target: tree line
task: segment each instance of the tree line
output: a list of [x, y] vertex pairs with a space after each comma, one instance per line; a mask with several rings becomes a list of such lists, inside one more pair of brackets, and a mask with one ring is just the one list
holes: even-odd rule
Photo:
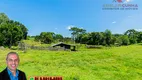
[[[33, 37], [35, 41], [40, 42], [46, 44], [50, 44], [54, 42], [71, 42], [83, 44], [94, 45], [101, 45], [106, 46], [117, 45], [121, 46], [122, 45], [128, 45], [137, 43], [141, 43], [142, 41], [142, 33], [141, 31], [137, 31], [134, 29], [130, 29], [125, 32], [123, 33], [125, 34], [111, 34], [113, 33], [109, 30], [108, 29], [103, 32], [86, 32], [86, 30], [81, 28], [75, 27], [73, 27], [68, 30], [71, 31], [71, 37], [64, 37], [60, 34], [56, 34], [53, 32], [42, 32], [38, 35], [34, 36], [28, 36], [29, 37]], [[29, 39], [27, 38], [28, 30], [23, 24], [17, 21], [11, 20], [3, 13], [0, 13], [0, 46], [5, 46], [11, 48], [9, 47], [14, 46], [18, 44], [18, 41], [20, 41], [24, 39]]]
[[109, 30], [108, 29], [103, 32], [92, 32], [86, 33], [86, 30], [85, 29], [81, 29], [76, 27], [73, 27], [69, 30], [72, 31], [72, 39], [77, 43], [85, 44], [94, 45], [102, 45], [106, 46], [117, 45], [121, 46], [119, 45], [128, 45], [137, 43], [141, 43], [142, 41], [142, 33], [141, 31], [137, 31], [134, 29], [130, 29], [125, 32], [123, 33], [125, 34], [111, 34], [113, 33]]
[[115, 45], [119, 46], [124, 45], [128, 45], [132, 44], [141, 43], [142, 41], [142, 32], [138, 31], [134, 30], [136, 29], [131, 29], [127, 30], [124, 34], [111, 34], [113, 33], [109, 30], [108, 29], [103, 32], [91, 32], [87, 33], [85, 29], [82, 29], [77, 27], [73, 27], [70, 29], [68, 30], [72, 32], [71, 33], [72, 37], [70, 38], [65, 38], [60, 34], [56, 34], [53, 32], [41, 32], [40, 35], [35, 36], [35, 41], [41, 41], [43, 43], [49, 44], [56, 41], [63, 41], [63, 42], [67, 40], [71, 41], [69, 42], [74, 41], [74, 43], [86, 44], [91, 45], [99, 45], [108, 46]]

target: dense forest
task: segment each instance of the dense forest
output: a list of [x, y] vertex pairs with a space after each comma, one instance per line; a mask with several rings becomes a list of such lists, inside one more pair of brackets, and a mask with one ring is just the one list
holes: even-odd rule
[[111, 34], [113, 33], [109, 30], [108, 29], [103, 32], [87, 32], [85, 31], [87, 30], [76, 27], [73, 27], [68, 30], [72, 32], [71, 33], [72, 37], [63, 37], [63, 35], [59, 34], [55, 34], [55, 33], [51, 31], [52, 32], [42, 32], [38, 35], [34, 36], [28, 36], [28, 30], [25, 25], [17, 21], [11, 20], [8, 17], [5, 13], [0, 13], [0, 46], [8, 47], [15, 46], [17, 45], [19, 41], [29, 39], [31, 37], [33, 37], [35, 41], [43, 43], [48, 44], [55, 42], [67, 42], [74, 41], [74, 43], [86, 44], [91, 45], [101, 45], [105, 46], [120, 45], [118, 46], [125, 45], [129, 45], [133, 44], [140, 43], [142, 42], [142, 33], [141, 31], [137, 31], [134, 29], [130, 29], [125, 32], [123, 33], [125, 34]]

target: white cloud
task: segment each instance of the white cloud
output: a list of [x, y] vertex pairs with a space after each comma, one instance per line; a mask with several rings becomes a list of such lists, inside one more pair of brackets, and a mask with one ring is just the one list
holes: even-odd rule
[[142, 31], [142, 29], [134, 29], [137, 31]]
[[[73, 27], [77, 27], [73, 25], [70, 25], [66, 27], [67, 30], [68, 28], [68, 30], [72, 28]], [[82, 27], [78, 27], [76, 28], [85, 29]]]
[[116, 22], [117, 21], [113, 21], [112, 24], [115, 24]]
[[66, 29], [68, 29], [68, 30], [72, 28], [73, 27], [75, 27], [73, 25], [69, 25]]

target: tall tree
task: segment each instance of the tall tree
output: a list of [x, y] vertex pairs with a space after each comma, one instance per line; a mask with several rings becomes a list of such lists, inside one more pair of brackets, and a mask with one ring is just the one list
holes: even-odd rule
[[13, 22], [15, 21], [9, 20], [11, 21], [7, 21], [6, 23], [0, 25], [0, 32], [2, 36], [3, 34], [4, 41], [3, 42], [3, 46], [8, 46], [9, 48], [13, 45], [16, 45], [18, 41], [20, 41], [21, 40], [23, 36], [21, 35], [23, 34], [21, 28], [22, 27], [16, 26]]
[[88, 36], [89, 39], [88, 44], [95, 45], [100, 45], [101, 43], [101, 39], [102, 41], [103, 37], [102, 33], [98, 32], [91, 32], [93, 33], [89, 33], [89, 38]]
[[43, 44], [44, 43], [48, 44], [53, 42], [53, 38], [54, 34], [53, 32], [41, 32], [39, 38], [40, 36], [40, 40]]
[[107, 29], [107, 31], [106, 29], [104, 33], [105, 37], [106, 45], [110, 45], [111, 43], [112, 36], [111, 31]]
[[58, 41], [63, 41], [63, 36], [60, 34], [55, 34], [55, 35], [54, 39]]
[[88, 44], [89, 42], [89, 34], [87, 33], [85, 34], [83, 34], [80, 38], [80, 43], [84, 44]]
[[23, 35], [22, 39], [27, 39], [28, 29], [21, 23], [17, 21], [16, 21], [13, 23], [17, 26], [21, 27], [22, 33], [23, 31]]
[[[85, 31], [87, 30], [83, 29], [77, 27], [73, 27], [70, 29], [68, 30], [73, 32], [71, 33], [72, 35], [72, 37], [74, 41], [78, 38], [80, 34], [83, 34], [87, 32]], [[79, 39], [79, 41], [80, 41], [80, 40]]]
[[142, 41], [142, 32], [138, 32], [137, 41], [139, 43], [141, 43]]
[[129, 45], [129, 39], [127, 35], [123, 35], [121, 38], [122, 42], [122, 45]]
[[5, 23], [3, 22], [9, 21], [9, 20], [8, 16], [4, 13], [0, 13], [0, 24]]
[[28, 32], [26, 31], [28, 31], [26, 27], [24, 25], [17, 21], [11, 20], [10, 20], [6, 14], [2, 13], [0, 13], [0, 46], [8, 46], [9, 48], [13, 45], [17, 45], [17, 42], [21, 40], [22, 39], [26, 39], [27, 35]]
[[127, 35], [129, 39], [130, 43], [130, 44], [134, 44], [137, 43], [137, 31], [133, 29], [131, 29], [127, 30], [124, 34], [125, 35]]

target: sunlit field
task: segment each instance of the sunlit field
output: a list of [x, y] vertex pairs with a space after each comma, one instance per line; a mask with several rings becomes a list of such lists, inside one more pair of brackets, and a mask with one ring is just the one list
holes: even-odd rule
[[[142, 45], [129, 45], [131, 46], [112, 47], [100, 49], [77, 49], [79, 50], [74, 52], [70, 51], [58, 51], [38, 50], [27, 50], [24, 54], [23, 52], [18, 50], [13, 50], [16, 51], [20, 56], [20, 63], [18, 68], [26, 73], [28, 79], [31, 76], [62, 76], [63, 78], [63, 80], [141, 80], [142, 78]], [[5, 58], [7, 53], [12, 50], [7, 49], [3, 49], [1, 50], [0, 51], [0, 71], [1, 71], [6, 67]]]

